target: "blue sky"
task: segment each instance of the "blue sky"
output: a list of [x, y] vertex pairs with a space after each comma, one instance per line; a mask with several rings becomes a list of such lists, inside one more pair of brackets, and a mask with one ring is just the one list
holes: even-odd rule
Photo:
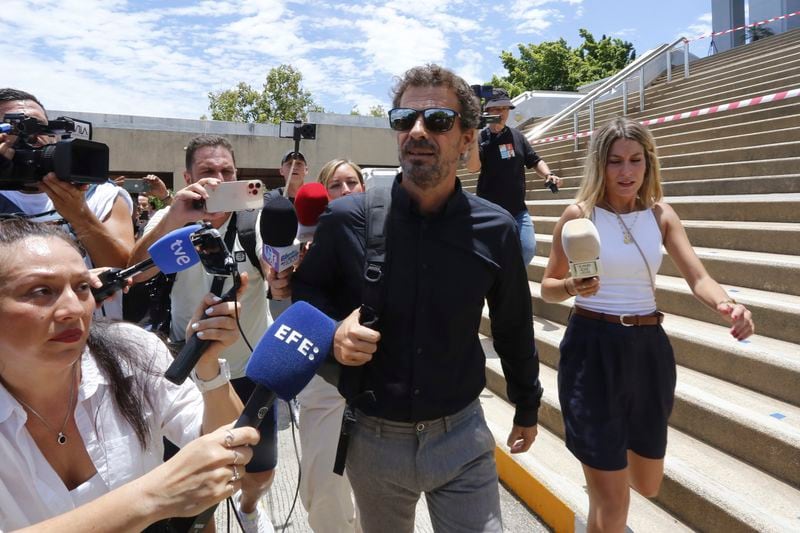
[[[2, 84], [33, 92], [49, 109], [196, 119], [207, 112], [207, 92], [233, 87], [242, 80], [260, 89], [268, 69], [286, 62], [303, 72], [304, 86], [327, 111], [347, 113], [356, 105], [365, 113], [372, 104], [388, 108], [393, 78], [414, 65], [435, 61], [452, 69], [472, 83], [487, 82], [493, 74], [505, 74], [499, 59], [501, 50], [517, 51], [517, 43], [537, 43], [564, 37], [572, 47], [579, 43], [578, 28], [586, 28], [599, 38], [603, 33], [631, 41], [639, 53], [682, 35], [692, 37], [711, 31], [710, 0], [512, 0], [500, 2], [460, 0], [328, 1], [248, 0], [163, 1], [159, 0], [2, 0], [0, 15], [0, 72], [4, 73]], [[691, 51], [704, 57], [709, 44], [707, 39], [695, 42]]]

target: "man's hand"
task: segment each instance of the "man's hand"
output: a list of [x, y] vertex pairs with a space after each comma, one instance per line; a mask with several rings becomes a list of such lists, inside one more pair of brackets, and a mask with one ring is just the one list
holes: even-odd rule
[[210, 222], [217, 227], [221, 226], [228, 217], [229, 213], [207, 213], [203, 207], [198, 208], [194, 205], [196, 201], [201, 200], [205, 201], [208, 197], [207, 188], [214, 188], [220, 184], [221, 180], [214, 178], [203, 178], [194, 183], [189, 185], [176, 193], [169, 210], [166, 216], [173, 222], [169, 226], [170, 230], [180, 227], [188, 223], [195, 222], [202, 219]]
[[269, 286], [273, 300], [286, 300], [291, 299], [292, 290], [291, 289], [291, 279], [294, 269], [288, 268], [278, 273], [262, 259], [261, 264], [263, 269], [266, 265], [266, 280]]
[[18, 138], [16, 135], [12, 135], [4, 133], [0, 133], [0, 155], [8, 160], [12, 160], [14, 155], [15, 151], [13, 147], [16, 142]]
[[355, 309], [339, 326], [335, 332], [333, 349], [336, 360], [340, 363], [347, 366], [360, 366], [370, 361], [377, 348], [377, 344], [381, 336], [379, 332], [359, 324], [359, 309]]
[[168, 198], [169, 192], [165, 184], [157, 175], [149, 174], [142, 179], [148, 184], [147, 195], [158, 199], [164, 201]]
[[538, 426], [526, 427], [515, 425], [514, 424], [507, 440], [507, 445], [509, 446], [511, 454], [522, 453], [528, 450], [533, 443], [538, 433]]

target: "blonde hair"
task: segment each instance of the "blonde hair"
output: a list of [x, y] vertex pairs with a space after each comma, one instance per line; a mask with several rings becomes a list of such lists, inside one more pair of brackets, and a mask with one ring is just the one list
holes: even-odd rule
[[320, 171], [318, 177], [318, 182], [323, 184], [327, 189], [329, 181], [339, 167], [345, 164], [349, 165], [355, 172], [362, 187], [364, 186], [364, 182], [361, 168], [355, 163], [349, 160], [343, 159], [333, 159], [325, 164]]
[[619, 139], [629, 139], [637, 142], [642, 146], [646, 165], [645, 176], [637, 195], [636, 204], [639, 209], [650, 208], [663, 198], [657, 149], [651, 132], [638, 122], [624, 117], [618, 117], [593, 132], [585, 163], [582, 181], [575, 202], [581, 203], [584, 216], [589, 217], [596, 205], [606, 200], [605, 173], [609, 153], [614, 142]]

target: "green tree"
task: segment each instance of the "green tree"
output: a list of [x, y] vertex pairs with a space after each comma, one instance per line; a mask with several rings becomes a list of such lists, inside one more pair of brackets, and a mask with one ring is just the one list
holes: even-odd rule
[[[387, 116], [387, 112], [382, 105], [378, 104], [370, 107], [366, 116], [379, 117], [383, 117]], [[354, 105], [350, 111], [350, 115], [356, 115], [363, 116], [359, 109], [358, 105]]]
[[578, 86], [604, 78], [618, 71], [636, 57], [632, 43], [604, 36], [597, 41], [587, 29], [580, 29], [579, 34], [583, 39], [583, 43], [575, 49], [571, 48], [563, 38], [556, 41], [548, 41], [538, 44], [518, 45], [519, 57], [515, 57], [511, 52], [503, 51], [500, 58], [508, 74], [504, 76], [493, 76], [492, 85], [507, 89], [512, 97], [529, 90], [575, 90]]
[[244, 82], [240, 82], [232, 89], [208, 93], [211, 119], [241, 122], [278, 123], [283, 120], [306, 119], [308, 112], [323, 111], [322, 107], [315, 103], [310, 92], [302, 88], [302, 74], [290, 65], [281, 65], [270, 70], [260, 92]]

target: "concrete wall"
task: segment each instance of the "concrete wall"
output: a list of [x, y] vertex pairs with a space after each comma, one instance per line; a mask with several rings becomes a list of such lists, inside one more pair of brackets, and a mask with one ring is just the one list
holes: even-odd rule
[[[47, 112], [50, 118], [64, 115], [91, 122], [93, 126], [93, 139], [108, 144], [110, 151], [110, 173], [139, 172], [167, 173], [173, 175], [173, 187], [183, 187], [184, 148], [192, 137], [201, 133], [212, 133], [226, 136], [234, 146], [237, 166], [243, 169], [263, 169], [276, 172], [283, 154], [294, 147], [293, 139], [280, 138], [278, 125], [250, 124], [203, 120], [192, 120], [98, 114], [75, 111], [53, 111]], [[314, 181], [319, 170], [327, 161], [336, 158], [350, 159], [363, 166], [394, 166], [398, 164], [395, 135], [388, 127], [386, 119], [313, 113], [309, 120], [317, 124], [316, 140], [303, 140], [300, 147], [309, 165], [309, 180]]]
[[[722, 31], [743, 25], [745, 24], [744, 9], [744, 0], [712, 0], [712, 32]], [[745, 43], [745, 30], [741, 30], [713, 37], [718, 52], [722, 52]]]

